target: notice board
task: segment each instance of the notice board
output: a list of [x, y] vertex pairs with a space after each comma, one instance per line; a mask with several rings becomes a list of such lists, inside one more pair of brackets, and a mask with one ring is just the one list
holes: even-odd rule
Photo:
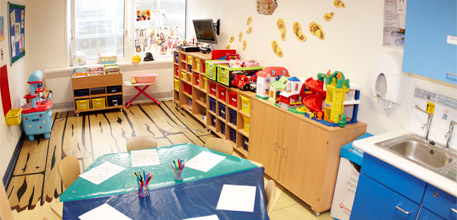
[[8, 25], [10, 36], [9, 35], [10, 45], [10, 49], [11, 65], [21, 58], [25, 56], [25, 32], [24, 34], [25, 26], [25, 6], [8, 3], [9, 21], [9, 25]]

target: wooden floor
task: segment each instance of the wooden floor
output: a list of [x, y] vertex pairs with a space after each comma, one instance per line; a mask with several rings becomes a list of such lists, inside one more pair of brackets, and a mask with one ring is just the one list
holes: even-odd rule
[[158, 146], [164, 146], [182, 143], [192, 143], [203, 146], [206, 139], [214, 136], [185, 111], [178, 109], [172, 101], [165, 101], [159, 106], [155, 104], [146, 104], [132, 105], [129, 109], [87, 113], [81, 113], [78, 118], [73, 112], [61, 112], [53, 114], [54, 122], [50, 139], [38, 138], [34, 141], [25, 140], [21, 150], [10, 182], [6, 191], [12, 209], [18, 212], [28, 209], [34, 209], [37, 205], [42, 205], [59, 197], [62, 192], [62, 184], [56, 167], [64, 156], [72, 154], [78, 157], [81, 169], [86, 169], [99, 155], [126, 151], [126, 142], [128, 138], [143, 134], [151, 134], [157, 138]]

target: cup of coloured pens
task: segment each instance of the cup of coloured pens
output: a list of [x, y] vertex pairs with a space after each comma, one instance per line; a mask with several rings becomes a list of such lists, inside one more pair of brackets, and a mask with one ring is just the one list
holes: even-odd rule
[[138, 186], [138, 196], [141, 198], [149, 197], [150, 193], [149, 195], [148, 185], [153, 175], [153, 173], [146, 173], [143, 169], [143, 173], [142, 174], [139, 170], [138, 173], [134, 172], [133, 173], [133, 174], [136, 179]]
[[182, 173], [183, 169], [185, 166], [185, 162], [182, 160], [177, 159], [179, 160], [173, 160], [173, 164], [171, 164], [171, 167], [174, 172], [174, 176], [176, 181], [182, 181], [183, 179]]

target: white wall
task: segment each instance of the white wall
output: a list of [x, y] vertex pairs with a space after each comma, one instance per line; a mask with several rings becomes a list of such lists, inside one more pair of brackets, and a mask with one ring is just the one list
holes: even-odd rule
[[[2, 49], [4, 54], [3, 59], [0, 59], [0, 66], [7, 65], [11, 100], [12, 100], [12, 108], [19, 108], [23, 99], [22, 97], [25, 95], [28, 89], [26, 82], [29, 74], [27, 68], [28, 61], [30, 57], [28, 53], [30, 43], [28, 34], [30, 25], [28, 15], [29, 9], [26, 4], [25, 23], [25, 39], [26, 55], [18, 61], [12, 66], [10, 66], [10, 56], [8, 38], [9, 34], [8, 29], [8, 5], [6, 0], [0, 0], [0, 16], [4, 16], [5, 37], [4, 41], [0, 41], [0, 49]], [[19, 126], [7, 126], [3, 114], [3, 110], [1, 110], [0, 119], [0, 175], [3, 176], [11, 159], [12, 154], [19, 139], [21, 134], [21, 130]], [[25, 0], [17, 0], [10, 3], [25, 5]], [[2, 103], [0, 101], [0, 109], [3, 109]]]
[[[217, 12], [222, 8], [221, 27], [221, 34], [218, 39], [218, 48], [223, 49], [229, 42], [231, 36], [235, 36], [235, 42], [230, 44], [232, 49], [236, 49], [243, 59], [256, 59], [264, 66], [284, 66], [294, 75], [300, 77], [316, 77], [316, 73], [326, 73], [329, 69], [342, 71], [351, 81], [363, 86], [359, 111], [359, 120], [368, 123], [368, 132], [376, 134], [400, 128], [408, 128], [411, 119], [410, 114], [413, 109], [413, 94], [415, 86], [452, 97], [456, 97], [457, 86], [438, 82], [413, 75], [409, 76], [410, 82], [408, 91], [402, 104], [393, 106], [392, 109], [387, 110], [377, 107], [376, 100], [370, 95], [369, 78], [370, 67], [374, 59], [378, 54], [386, 52], [394, 52], [402, 55], [402, 50], [382, 47], [384, 1], [373, 1], [357, 0], [345, 1], [346, 8], [336, 8], [333, 4], [333, 0], [314, 1], [310, 0], [296, 1], [278, 1], [278, 6], [271, 16], [257, 14], [255, 1], [234, 0], [230, 1], [216, 1], [219, 3], [210, 3], [206, 0], [193, 0], [188, 4], [193, 4], [192, 9], [197, 11], [189, 13], [193, 16], [202, 15], [214, 16], [213, 12]], [[308, 27], [312, 21], [320, 24], [325, 33], [325, 40], [321, 40], [310, 34]], [[299, 22], [307, 38], [306, 42], [299, 42], [292, 32], [292, 25], [295, 20]], [[287, 33], [285, 41], [281, 40], [276, 24], [278, 17], [285, 20]], [[271, 48], [271, 43], [275, 39], [284, 53], [284, 58], [276, 57]], [[253, 34], [246, 34], [248, 16], [252, 16]], [[335, 12], [334, 19], [327, 23], [323, 18], [324, 13]], [[247, 48], [243, 51], [239, 36], [239, 32], [243, 32], [243, 40], [247, 40]]]

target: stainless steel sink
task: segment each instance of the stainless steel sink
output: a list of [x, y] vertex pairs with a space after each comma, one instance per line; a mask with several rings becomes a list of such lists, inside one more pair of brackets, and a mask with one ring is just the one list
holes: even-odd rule
[[445, 150], [443, 146], [429, 144], [425, 142], [424, 138], [413, 134], [402, 136], [392, 139], [376, 143], [376, 145], [380, 146], [390, 151], [406, 158], [410, 160], [430, 168], [437, 171], [440, 171], [440, 169], [445, 167], [454, 161], [457, 161], [457, 156], [449, 151]]

